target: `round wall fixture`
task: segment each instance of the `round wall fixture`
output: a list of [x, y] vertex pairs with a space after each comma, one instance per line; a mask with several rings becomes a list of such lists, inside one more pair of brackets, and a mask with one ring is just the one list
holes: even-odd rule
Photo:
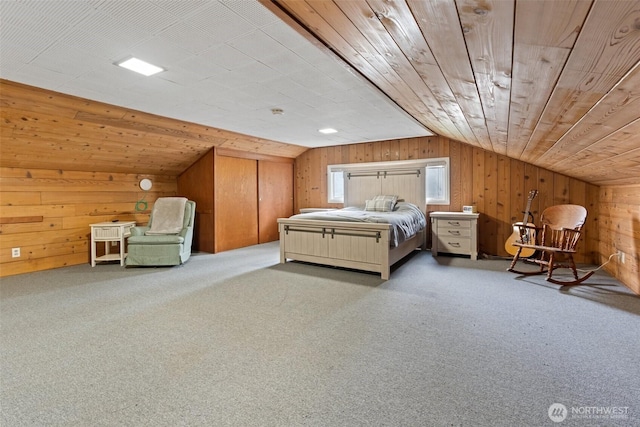
[[139, 183], [139, 185], [142, 190], [147, 191], [151, 189], [152, 187], [152, 182], [150, 179], [144, 178]]

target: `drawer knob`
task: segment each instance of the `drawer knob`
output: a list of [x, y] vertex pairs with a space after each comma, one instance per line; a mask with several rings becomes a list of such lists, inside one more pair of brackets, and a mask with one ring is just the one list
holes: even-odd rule
[[460, 243], [456, 242], [449, 242], [447, 243], [453, 247], [460, 247]]
[[448, 221], [448, 224], [455, 226], [459, 226], [461, 224], [457, 221]]

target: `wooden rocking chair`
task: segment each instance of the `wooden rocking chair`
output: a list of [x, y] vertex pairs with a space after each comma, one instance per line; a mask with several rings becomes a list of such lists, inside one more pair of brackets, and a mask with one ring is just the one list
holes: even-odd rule
[[[591, 271], [579, 278], [573, 256], [576, 251], [576, 247], [581, 235], [581, 231], [587, 216], [587, 209], [578, 205], [566, 204], [553, 206], [544, 210], [540, 219], [543, 227], [533, 227], [529, 225], [521, 225], [521, 236], [531, 235], [531, 231], [535, 232], [537, 242], [524, 243], [520, 240], [513, 243], [518, 248], [515, 254], [508, 271], [524, 275], [547, 274], [546, 280], [553, 283], [563, 285], [577, 285], [590, 277], [595, 272]], [[533, 271], [520, 271], [515, 269], [516, 264], [519, 260], [523, 249], [535, 250], [537, 255], [527, 260], [540, 266], [539, 270]], [[570, 268], [575, 279], [571, 281], [558, 280], [552, 277], [554, 271], [559, 268]]]

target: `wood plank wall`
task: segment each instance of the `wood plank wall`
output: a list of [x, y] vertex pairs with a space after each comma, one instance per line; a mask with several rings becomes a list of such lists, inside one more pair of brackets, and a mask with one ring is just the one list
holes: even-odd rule
[[272, 141], [193, 123], [168, 118], [12, 82], [0, 78], [0, 165], [4, 167], [93, 171], [104, 171], [112, 173], [157, 174], [177, 176], [214, 147], [239, 150], [292, 158], [305, 151], [306, 147]]
[[[126, 129], [140, 127], [134, 120], [148, 121], [184, 131], [183, 123], [164, 118], [132, 117], [128, 110], [1, 80], [3, 155], [0, 170], [0, 277], [89, 262], [89, 224], [113, 219], [134, 220], [142, 224], [148, 222], [148, 212], [135, 212], [135, 204], [143, 195], [137, 184], [142, 177], [150, 177], [155, 185], [145, 198], [149, 203], [161, 196], [177, 195], [177, 176], [193, 161], [187, 156], [176, 159], [175, 151], [168, 152], [158, 167], [158, 157], [149, 155], [151, 145], [158, 139], [157, 133], [131, 133]], [[449, 156], [451, 160], [451, 204], [447, 206], [427, 206], [427, 210], [460, 210], [463, 205], [475, 204], [482, 214], [480, 248], [484, 253], [504, 256], [503, 243], [511, 233], [511, 223], [521, 219], [528, 191], [536, 187], [541, 192], [531, 207], [537, 219], [542, 208], [557, 203], [576, 203], [584, 205], [590, 210], [585, 239], [580, 248], [579, 261], [601, 263], [618, 250], [625, 251], [625, 264], [610, 262], [605, 269], [640, 294], [639, 262], [640, 252], [640, 186], [599, 187], [443, 137], [426, 137], [312, 149], [296, 158], [295, 210], [305, 207], [340, 207], [327, 204], [326, 165], [333, 164], [428, 158]], [[38, 121], [24, 119], [30, 115], [47, 118], [42, 125], [47, 135], [62, 136], [66, 150], [68, 129], [58, 123], [74, 117], [73, 129], [84, 124], [85, 113], [109, 114], [121, 119], [122, 132], [143, 143], [129, 145], [128, 160], [123, 162], [117, 155], [108, 156], [114, 167], [108, 172], [92, 172], [94, 166], [63, 150], [44, 144], [42, 150], [35, 148], [41, 135], [22, 132], [22, 127], [12, 125], [12, 117], [31, 126]], [[198, 132], [213, 133], [204, 143], [199, 140], [190, 151], [206, 153], [212, 146], [230, 144], [237, 149], [233, 138], [215, 139], [224, 131], [200, 128]], [[111, 134], [104, 131], [104, 126], [89, 127], [94, 131], [87, 136], [87, 144], [100, 147]], [[19, 145], [26, 147], [20, 156], [5, 149]], [[15, 247], [21, 247], [21, 258], [12, 258], [10, 250]], [[139, 170], [144, 160], [154, 172]], [[130, 156], [133, 149], [140, 150], [135, 159]], [[32, 165], [28, 167], [17, 163], [28, 160]], [[249, 150], [256, 150], [255, 140]], [[42, 166], [32, 168], [34, 161]], [[85, 144], [78, 149], [85, 152]]]
[[[177, 195], [177, 177], [173, 176], [55, 170], [10, 168], [0, 167], [0, 277], [86, 263], [90, 262], [90, 224], [117, 219], [122, 220], [133, 220], [140, 224], [147, 224], [154, 201], [159, 197]], [[148, 193], [138, 187], [141, 178], [150, 178], [154, 185]], [[21, 257], [12, 258], [12, 248], [21, 248]], [[143, 198], [147, 203], [147, 210], [137, 212], [136, 207], [143, 208], [143, 204], [137, 205]]]
[[617, 262], [615, 258], [603, 268], [616, 277], [636, 293], [640, 294], [640, 186], [608, 186], [600, 188], [599, 211], [600, 241], [599, 252], [603, 263], [610, 254], [617, 253], [619, 249], [625, 253], [625, 260], [624, 264]]
[[[0, 79], [0, 219], [0, 276], [40, 270], [89, 262], [89, 224], [115, 218], [134, 219], [140, 223], [148, 222], [148, 215], [132, 213], [142, 193], [137, 184], [142, 177], [150, 177], [155, 183], [146, 200], [151, 202], [160, 196], [177, 194], [177, 176], [213, 147], [244, 150], [262, 154], [294, 157], [307, 148], [252, 137], [209, 127], [153, 115]], [[11, 258], [12, 247], [21, 247], [21, 258]]]
[[507, 256], [503, 243], [511, 236], [513, 222], [522, 220], [529, 190], [536, 189], [541, 193], [533, 201], [531, 209], [537, 221], [542, 210], [547, 206], [564, 203], [582, 204], [590, 211], [584, 237], [576, 258], [577, 262], [598, 263], [598, 209], [599, 187], [459, 142], [443, 137], [435, 136], [318, 148], [307, 151], [296, 159], [296, 186], [295, 190], [296, 210], [306, 207], [341, 207], [341, 205], [327, 203], [326, 165], [335, 164], [415, 159], [424, 158], [450, 157], [451, 171], [451, 205], [427, 205], [427, 211], [461, 211], [463, 205], [476, 205], [481, 214], [479, 244], [481, 253], [498, 256]]

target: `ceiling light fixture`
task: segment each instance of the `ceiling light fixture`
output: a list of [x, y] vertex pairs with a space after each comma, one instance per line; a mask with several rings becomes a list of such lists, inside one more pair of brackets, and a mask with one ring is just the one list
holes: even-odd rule
[[325, 134], [331, 134], [339, 132], [335, 129], [331, 128], [325, 128], [323, 129], [319, 129], [319, 132]]
[[115, 64], [119, 66], [141, 74], [146, 76], [150, 76], [166, 70], [165, 69], [146, 62], [134, 57], [133, 57]]

